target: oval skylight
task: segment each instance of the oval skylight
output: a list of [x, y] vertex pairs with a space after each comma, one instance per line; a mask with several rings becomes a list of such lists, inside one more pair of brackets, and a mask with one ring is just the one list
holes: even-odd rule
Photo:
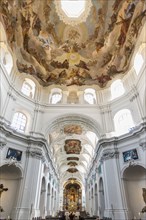
[[92, 1], [90, 0], [54, 0], [55, 8], [56, 6], [56, 11], [61, 20], [66, 24], [73, 25], [71, 26], [78, 25], [80, 23], [85, 22], [90, 12], [90, 10], [92, 6]]
[[61, 7], [62, 9], [68, 17], [75, 18], [79, 17], [83, 12], [85, 9], [85, 0], [61, 0]]

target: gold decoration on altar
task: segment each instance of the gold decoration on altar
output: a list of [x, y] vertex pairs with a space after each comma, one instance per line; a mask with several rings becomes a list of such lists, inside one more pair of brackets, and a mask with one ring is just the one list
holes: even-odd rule
[[80, 211], [81, 209], [81, 205], [82, 191], [80, 185], [74, 181], [72, 184], [71, 181], [65, 186], [64, 191], [64, 197], [63, 208], [64, 210], [68, 210], [69, 212], [73, 212]]

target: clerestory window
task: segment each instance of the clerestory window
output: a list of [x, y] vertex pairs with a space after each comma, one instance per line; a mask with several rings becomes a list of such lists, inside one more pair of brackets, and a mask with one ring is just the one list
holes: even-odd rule
[[35, 90], [35, 83], [30, 79], [26, 78], [24, 82], [23, 83], [21, 90], [22, 93], [27, 96], [31, 98], [34, 98]]
[[84, 92], [84, 100], [89, 104], [95, 104], [96, 102], [96, 97], [95, 90], [93, 89], [86, 89]]
[[114, 117], [115, 130], [117, 135], [119, 135], [129, 132], [132, 128], [133, 130], [134, 124], [130, 110], [126, 109], [121, 109], [123, 110], [118, 111]]
[[111, 96], [112, 98], [110, 99], [114, 99], [124, 94], [125, 90], [124, 91], [123, 82], [122, 84], [121, 80], [117, 80], [113, 82], [111, 86]]
[[16, 112], [14, 115], [12, 122], [11, 127], [20, 132], [24, 132], [25, 130], [27, 120], [26, 116], [22, 113], [20, 112]]

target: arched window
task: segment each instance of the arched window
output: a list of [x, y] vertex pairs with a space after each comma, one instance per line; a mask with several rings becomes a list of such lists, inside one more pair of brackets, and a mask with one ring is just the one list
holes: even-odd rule
[[120, 110], [119, 113], [118, 111], [114, 117], [115, 130], [117, 135], [119, 135], [129, 132], [134, 126], [134, 124], [130, 110], [126, 109], [122, 109], [124, 110]]
[[14, 115], [12, 122], [11, 127], [20, 132], [24, 132], [26, 127], [27, 118], [26, 117], [23, 113], [19, 112], [16, 112]]
[[113, 82], [111, 86], [111, 99], [114, 99], [122, 95], [123, 93], [124, 95], [125, 89], [124, 91], [123, 82], [122, 84], [121, 80], [117, 80]]
[[50, 101], [51, 104], [56, 104], [60, 102], [62, 98], [62, 90], [58, 88], [53, 89], [51, 90]]
[[134, 68], [136, 72], [137, 76], [138, 75], [143, 65], [144, 61], [144, 60], [141, 54], [137, 53], [139, 54], [136, 54], [134, 61]]
[[22, 93], [27, 96], [31, 98], [34, 98], [35, 90], [35, 83], [30, 79], [26, 78], [24, 82], [23, 83], [21, 90]]
[[89, 104], [95, 104], [96, 102], [96, 97], [95, 90], [93, 89], [86, 89], [84, 92], [84, 100]]

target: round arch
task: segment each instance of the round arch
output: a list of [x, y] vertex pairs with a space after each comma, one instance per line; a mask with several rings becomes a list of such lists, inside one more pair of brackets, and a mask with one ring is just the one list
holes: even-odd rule
[[[1, 206], [4, 211], [5, 218], [7, 218], [7, 216], [9, 216], [13, 219], [15, 219], [17, 209], [16, 211], [16, 209], [20, 195], [20, 190], [22, 175], [22, 170], [18, 167], [14, 165], [10, 165], [6, 164], [0, 167], [1, 183], [2, 185], [3, 183], [3, 188], [9, 189], [1, 194]], [[9, 201], [13, 201], [14, 202], [9, 202]]]
[[137, 219], [139, 218], [139, 214], [144, 206], [143, 193], [142, 189], [145, 188], [145, 182], [146, 172], [146, 168], [140, 165], [136, 165], [134, 166], [129, 166], [124, 170], [123, 175], [123, 182], [127, 204], [129, 211], [129, 218], [132, 218], [134, 215]]
[[94, 120], [88, 116], [81, 114], [66, 114], [64, 115], [65, 114], [61, 115], [51, 120], [50, 119], [49, 125], [46, 129], [45, 132], [45, 136], [49, 137], [48, 136], [48, 135], [52, 128], [57, 127], [58, 125], [58, 124], [74, 122], [81, 123], [87, 126], [93, 130], [97, 136], [98, 137], [100, 137], [100, 133], [101, 135], [103, 131], [102, 130], [101, 126]]

